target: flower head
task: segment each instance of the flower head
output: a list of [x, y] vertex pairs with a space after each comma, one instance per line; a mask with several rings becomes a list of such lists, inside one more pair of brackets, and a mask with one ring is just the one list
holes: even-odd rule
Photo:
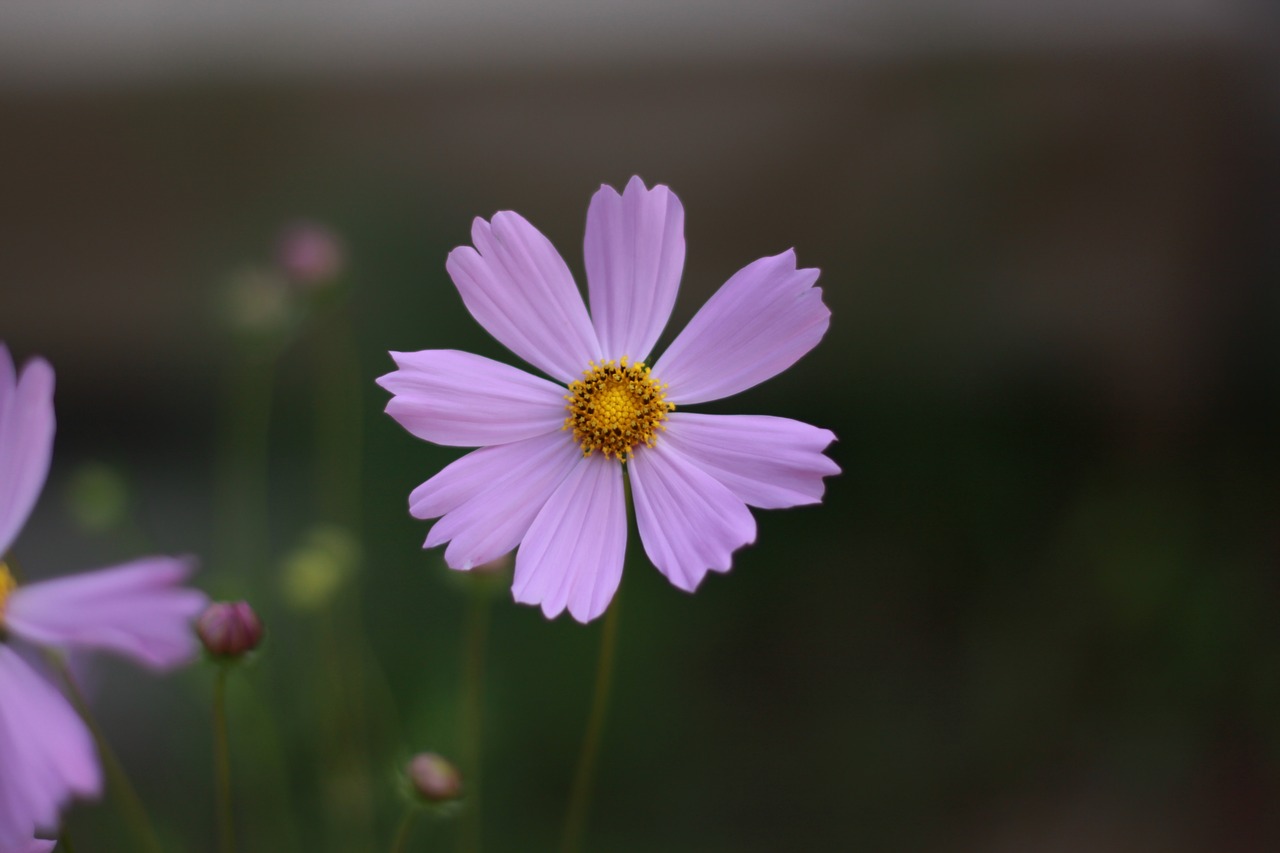
[[[113, 651], [156, 669], [171, 668], [191, 658], [196, 648], [189, 621], [205, 606], [204, 594], [181, 586], [194, 568], [189, 560], [152, 556], [117, 567], [53, 580], [19, 584], [8, 566], [0, 561], [0, 757], [0, 851], [28, 850], [38, 829], [56, 829], [60, 810], [71, 797], [95, 797], [101, 789], [101, 774], [90, 733], [65, 698], [8, 645], [10, 637], [49, 647]], [[7, 349], [0, 343], [0, 558], [7, 553], [38, 498], [48, 472], [55, 426], [52, 399], [54, 373], [46, 361], [33, 358], [18, 375]]]
[[824, 478], [840, 470], [822, 451], [835, 439], [830, 431], [780, 417], [698, 415], [683, 408], [736, 394], [784, 371], [818, 343], [830, 322], [813, 269], [797, 269], [793, 251], [755, 261], [728, 279], [655, 362], [649, 358], [674, 306], [684, 261], [683, 206], [671, 190], [632, 178], [622, 194], [604, 185], [588, 209], [585, 254], [590, 316], [565, 262], [548, 240], [520, 215], [505, 211], [473, 222], [472, 245], [452, 251], [446, 266], [469, 311], [493, 336], [555, 382], [477, 355], [444, 349], [392, 354], [398, 369], [377, 381], [394, 395], [386, 411], [414, 435], [437, 444], [478, 447], [418, 487], [410, 496], [410, 513], [421, 519], [439, 518], [426, 539], [426, 548], [448, 543], [444, 560], [455, 569], [468, 569], [518, 548], [513, 591], [517, 601], [539, 605], [549, 618], [565, 610], [584, 623], [604, 612], [620, 581], [627, 528], [624, 476], [630, 480], [640, 536], [649, 559], [677, 587], [692, 592], [709, 571], [728, 571], [733, 550], [754, 541], [756, 528], [748, 507], [777, 508], [820, 502]]

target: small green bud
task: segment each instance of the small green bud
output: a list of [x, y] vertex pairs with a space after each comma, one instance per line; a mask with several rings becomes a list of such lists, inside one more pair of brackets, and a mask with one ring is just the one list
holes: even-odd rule
[[285, 557], [280, 578], [281, 591], [286, 603], [295, 609], [304, 610], [318, 609], [328, 604], [341, 588], [356, 572], [360, 558], [360, 545], [345, 528], [329, 525], [311, 528], [301, 544]]
[[128, 519], [130, 498], [127, 480], [117, 469], [102, 463], [89, 463], [80, 467], [73, 475], [68, 492], [69, 509], [72, 516], [81, 527], [92, 532], [101, 533], [117, 529]]

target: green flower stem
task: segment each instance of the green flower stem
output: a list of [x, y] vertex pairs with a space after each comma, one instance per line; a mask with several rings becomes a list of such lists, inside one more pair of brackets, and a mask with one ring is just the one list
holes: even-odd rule
[[69, 831], [64, 828], [60, 834], [58, 841], [58, 845], [57, 849], [64, 853], [75, 853], [75, 849], [71, 839]]
[[391, 853], [405, 853], [410, 835], [418, 813], [420, 809], [411, 804], [407, 809], [397, 831], [391, 847]]
[[466, 791], [466, 796], [459, 848], [464, 853], [480, 853], [482, 843], [481, 798], [481, 776], [483, 729], [483, 692], [486, 649], [490, 622], [492, 597], [488, 588], [488, 578], [468, 576], [469, 600], [463, 667], [464, 675], [460, 716]]
[[226, 708], [226, 682], [231, 665], [223, 663], [217, 666], [213, 697], [213, 723], [215, 786], [220, 836], [220, 850], [224, 853], [234, 853], [236, 847], [231, 788], [230, 757]]
[[363, 386], [365, 379], [361, 369], [359, 352], [344, 304], [332, 305], [318, 321], [310, 342], [315, 390], [315, 434], [314, 477], [317, 508], [322, 519], [346, 526], [358, 534], [362, 516], [361, 491], [363, 460]]
[[124, 818], [136, 836], [140, 849], [152, 853], [162, 853], [162, 847], [139, 796], [89, 708], [88, 704], [75, 682], [64, 660], [53, 653], [48, 653], [47, 658], [66, 686], [73, 705], [89, 729], [106, 772], [109, 786], [118, 804]]
[[228, 379], [220, 427], [220, 470], [217, 516], [222, 526], [220, 543], [224, 550], [218, 564], [242, 578], [251, 577], [262, 568], [268, 551], [269, 530], [268, 463], [273, 390], [278, 355], [283, 346], [279, 341], [243, 343], [234, 356], [235, 361]]
[[620, 597], [616, 594], [604, 618], [592, 706], [575, 776], [568, 810], [566, 815], [561, 847], [562, 853], [576, 853], [580, 848], [589, 808], [597, 755], [607, 713], [615, 652]]
[[[361, 540], [363, 464], [363, 375], [344, 290], [336, 283], [319, 305], [310, 337], [315, 413], [314, 492], [318, 517], [346, 529], [357, 541]], [[336, 665], [328, 686], [333, 692], [330, 717], [326, 726], [332, 762], [342, 773], [361, 780], [355, 789], [366, 792], [373, 791], [374, 770], [371, 761], [378, 732], [369, 705], [377, 697], [372, 682], [384, 676], [364, 629], [360, 583], [358, 577], [330, 602], [322, 629]], [[375, 802], [371, 796], [355, 796], [347, 803], [354, 831], [360, 834], [347, 843], [367, 848], [376, 838]], [[387, 726], [386, 712], [378, 722], [384, 730]]]
[[[270, 655], [262, 655], [254, 659], [255, 675], [253, 679], [241, 679], [241, 687], [249, 693], [255, 726], [249, 732], [253, 739], [252, 748], [257, 761], [253, 794], [255, 810], [259, 816], [265, 814], [273, 817], [275, 831], [269, 843], [263, 842], [263, 847], [277, 853], [287, 850], [296, 852], [301, 849], [290, 775], [285, 746], [269, 696], [255, 682], [266, 684], [278, 683], [272, 676], [273, 660]], [[264, 831], [264, 822], [257, 821], [257, 832]]]

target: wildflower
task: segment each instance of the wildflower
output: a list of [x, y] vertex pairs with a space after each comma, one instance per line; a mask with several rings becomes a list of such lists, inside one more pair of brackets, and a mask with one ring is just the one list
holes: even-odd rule
[[583, 623], [604, 612], [621, 579], [627, 528], [624, 471], [630, 482], [641, 540], [651, 562], [677, 587], [692, 592], [709, 571], [728, 571], [733, 550], [754, 541], [757, 528], [748, 507], [777, 508], [820, 502], [824, 478], [839, 470], [822, 452], [835, 437], [830, 431], [780, 417], [694, 414], [682, 407], [730, 396], [780, 373], [818, 344], [830, 321], [813, 269], [797, 269], [793, 251], [752, 262], [726, 281], [652, 365], [648, 358], [673, 308], [684, 262], [683, 207], [671, 190], [632, 178], [622, 195], [605, 185], [595, 194], [588, 213], [585, 248], [590, 317], [565, 262], [546, 238], [517, 213], [503, 212], [473, 222], [473, 243], [452, 251], [446, 267], [473, 317], [510, 350], [563, 385], [476, 355], [448, 349], [391, 354], [399, 369], [377, 380], [394, 395], [386, 411], [418, 438], [446, 445], [479, 447], [412, 491], [409, 512], [418, 519], [438, 518], [424, 546], [444, 545], [447, 565], [464, 570], [495, 559], [517, 547], [513, 590], [516, 601], [540, 605], [548, 618], [566, 610]]
[[238, 659], [257, 648], [263, 637], [262, 623], [255, 612], [247, 602], [218, 602], [209, 605], [196, 621], [196, 633], [206, 651], [215, 658]]
[[[19, 586], [8, 566], [0, 561], [0, 757], [0, 851], [28, 850], [38, 829], [57, 829], [59, 813], [71, 797], [95, 797], [101, 789], [101, 773], [88, 730], [64, 697], [26, 662], [8, 642], [15, 638], [40, 646], [114, 651], [157, 670], [172, 667], [192, 657], [196, 645], [188, 624], [206, 601], [202, 593], [179, 586], [194, 568], [188, 560], [152, 556], [118, 567]], [[18, 376], [7, 348], [0, 344], [0, 555], [6, 554], [36, 502], [48, 472], [55, 426], [52, 399], [54, 376], [51, 367], [40, 358], [29, 361]]]

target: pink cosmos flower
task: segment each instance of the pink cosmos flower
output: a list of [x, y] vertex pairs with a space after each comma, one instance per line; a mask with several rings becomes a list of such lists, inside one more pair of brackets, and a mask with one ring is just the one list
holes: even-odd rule
[[194, 567], [188, 560], [152, 556], [119, 567], [19, 586], [3, 558], [25, 522], [43, 486], [49, 467], [55, 425], [52, 400], [54, 374], [47, 362], [32, 358], [18, 375], [7, 348], [0, 343], [0, 853], [21, 853], [51, 849], [51, 843], [35, 839], [35, 831], [57, 829], [60, 811], [71, 797], [94, 797], [101, 791], [101, 773], [90, 733], [66, 699], [8, 644], [14, 637], [44, 647], [111, 650], [155, 669], [168, 669], [192, 658], [197, 645], [189, 623], [205, 604], [204, 594], [181, 586]]
[[446, 266], [471, 315], [502, 344], [557, 382], [472, 354], [448, 349], [391, 354], [398, 368], [377, 381], [394, 396], [385, 410], [414, 436], [443, 445], [480, 446], [411, 492], [410, 513], [420, 519], [438, 518], [424, 547], [444, 544], [447, 565], [462, 570], [493, 560], [518, 546], [513, 589], [516, 601], [540, 605], [547, 618], [566, 610], [583, 623], [603, 613], [621, 580], [627, 527], [624, 475], [629, 478], [641, 541], [650, 560], [675, 586], [692, 592], [709, 571], [728, 571], [733, 550], [755, 541], [756, 525], [748, 507], [777, 508], [820, 502], [826, 477], [840, 470], [822, 451], [835, 439], [830, 431], [780, 417], [694, 414], [682, 407], [734, 395], [785, 370], [816, 345], [830, 324], [814, 269], [797, 269], [793, 251], [757, 260], [736, 273], [707, 302], [651, 368], [648, 360], [674, 305], [684, 262], [683, 207], [671, 190], [632, 178], [621, 195], [606, 185], [595, 194], [586, 217], [585, 254], [590, 316], [564, 260], [544, 235], [513, 211], [473, 221], [472, 246], [455, 248]]

